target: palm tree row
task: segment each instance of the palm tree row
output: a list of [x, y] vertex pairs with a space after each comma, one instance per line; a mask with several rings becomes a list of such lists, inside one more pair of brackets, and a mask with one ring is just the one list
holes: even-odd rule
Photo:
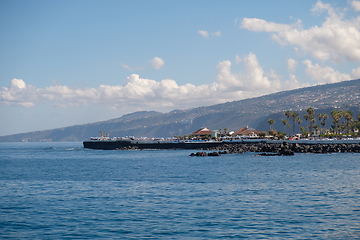
[[[353, 114], [350, 110], [344, 111], [333, 110], [331, 113], [332, 121], [335, 124], [331, 127], [333, 131], [336, 136], [340, 133], [340, 130], [348, 134], [356, 128], [360, 130], [360, 111], [357, 115], [357, 122], [353, 118]], [[330, 117], [325, 113], [318, 113], [315, 118], [315, 110], [310, 107], [306, 110], [306, 114], [303, 117], [307, 124], [307, 128], [309, 129], [310, 136], [313, 136], [314, 128], [317, 132], [320, 129], [320, 134], [325, 134], [326, 132], [325, 125], [326, 127], [326, 120]], [[296, 111], [290, 112], [292, 111], [286, 111], [284, 114], [287, 119], [283, 119], [282, 122], [284, 126], [284, 131], [286, 135], [286, 127], [289, 126], [289, 136], [290, 134], [290, 125], [288, 124], [292, 119], [293, 127], [293, 135], [295, 135], [296, 122], [298, 125], [298, 132], [300, 132], [300, 125], [303, 121], [302, 119]], [[275, 122], [274, 119], [270, 119], [267, 121], [270, 127], [271, 131]], [[318, 126], [320, 125], [316, 124], [316, 119], [319, 119], [319, 124], [323, 127], [321, 128]], [[344, 118], [344, 124], [340, 125], [341, 118]], [[302, 132], [307, 134], [305, 128], [301, 127]]]

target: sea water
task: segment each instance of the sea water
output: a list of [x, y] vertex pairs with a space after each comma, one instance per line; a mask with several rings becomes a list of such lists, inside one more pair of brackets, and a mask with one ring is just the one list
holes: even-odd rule
[[360, 239], [360, 154], [343, 153], [331, 154], [295, 154], [295, 156], [257, 156], [253, 153], [226, 155], [218, 157], [189, 157], [190, 153], [195, 151], [181, 150], [108, 151], [84, 149], [81, 143], [0, 143], [0, 238], [25, 239], [197, 239], [236, 239], [240, 238], [263, 239]]

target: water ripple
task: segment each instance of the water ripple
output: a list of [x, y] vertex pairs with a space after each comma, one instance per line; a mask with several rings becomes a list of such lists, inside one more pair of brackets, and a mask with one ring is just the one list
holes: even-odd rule
[[244, 238], [267, 239], [271, 238], [280, 239], [360, 239], [360, 174], [360, 154], [343, 154], [340, 162], [339, 155], [322, 155], [300, 154], [290, 158], [276, 157], [257, 157], [252, 154], [230, 155], [215, 159], [191, 158], [188, 151], [86, 151], [71, 143], [61, 143], [54, 146], [35, 144], [22, 151], [20, 147], [9, 145], [0, 147], [0, 153], [5, 157], [0, 159], [0, 238], [31, 239], [99, 239], [105, 238], [136, 239], [142, 238], [157, 239], [235, 239]]

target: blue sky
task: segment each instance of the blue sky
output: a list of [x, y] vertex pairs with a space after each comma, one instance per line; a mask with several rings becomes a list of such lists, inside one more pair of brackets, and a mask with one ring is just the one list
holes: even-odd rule
[[42, 130], [94, 122], [119, 117], [124, 114], [142, 110], [153, 110], [165, 112], [232, 101], [300, 87], [331, 83], [360, 78], [360, 1], [259, 1], [78, 1], [18, 1], [2, 0], [0, 4], [0, 111], [0, 135]]

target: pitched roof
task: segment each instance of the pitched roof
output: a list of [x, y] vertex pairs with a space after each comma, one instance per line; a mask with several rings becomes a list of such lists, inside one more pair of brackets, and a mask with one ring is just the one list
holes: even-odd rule
[[212, 131], [205, 127], [204, 127], [190, 134], [193, 135], [203, 135], [207, 134], [211, 135]]
[[261, 133], [259, 131], [253, 128], [249, 127], [246, 127], [242, 128], [233, 134], [234, 135], [249, 135], [250, 133], [254, 133], [256, 134]]

